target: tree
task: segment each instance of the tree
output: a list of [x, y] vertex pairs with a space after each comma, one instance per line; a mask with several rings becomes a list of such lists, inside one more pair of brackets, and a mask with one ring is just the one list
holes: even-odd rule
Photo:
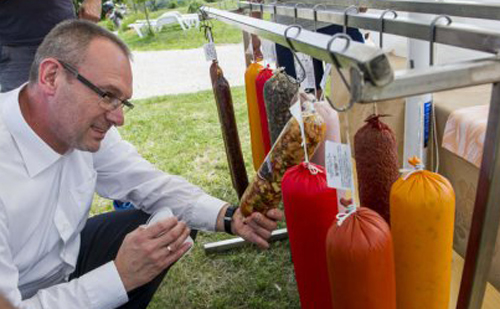
[[147, 26], [147, 35], [150, 36], [154, 36], [155, 34], [151, 26], [150, 20], [149, 17], [149, 12], [145, 2], [148, 0], [133, 0], [133, 1], [142, 6], [145, 14]]

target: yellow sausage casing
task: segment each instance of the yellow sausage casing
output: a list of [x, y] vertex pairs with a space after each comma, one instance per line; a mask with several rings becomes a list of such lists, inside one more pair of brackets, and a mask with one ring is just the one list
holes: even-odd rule
[[264, 67], [255, 61], [247, 69], [245, 73], [246, 97], [247, 97], [248, 113], [250, 129], [251, 147], [252, 149], [253, 165], [256, 171], [259, 168], [265, 157], [264, 141], [263, 140], [261, 119], [258, 104], [256, 88], [256, 79], [258, 74]]
[[[447, 309], [449, 305], [454, 220], [455, 204], [455, 196], [454, 191], [449, 181], [441, 175], [425, 170], [415, 170], [407, 176], [404, 175], [397, 180], [392, 187], [390, 197], [391, 219], [391, 230], [393, 235], [396, 271], [397, 308], [402, 309], [435, 309]], [[409, 163], [418, 167], [419, 162], [418, 158], [412, 158]]]

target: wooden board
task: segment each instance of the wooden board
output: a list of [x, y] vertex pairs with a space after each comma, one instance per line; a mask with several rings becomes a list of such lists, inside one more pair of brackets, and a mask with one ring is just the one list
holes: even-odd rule
[[[452, 279], [450, 295], [450, 304], [449, 308], [452, 309], [456, 308], [456, 306], [460, 285], [461, 276], [464, 264], [464, 259], [459, 255], [455, 252], [453, 252], [452, 273]], [[500, 294], [492, 285], [488, 283], [487, 286], [485, 298], [483, 304], [482, 309], [496, 309], [500, 308]]]

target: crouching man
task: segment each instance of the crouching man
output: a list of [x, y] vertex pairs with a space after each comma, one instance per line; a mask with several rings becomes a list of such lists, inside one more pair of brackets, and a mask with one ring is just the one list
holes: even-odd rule
[[[127, 99], [132, 95], [131, 55], [126, 45], [111, 33], [90, 22], [71, 20], [59, 24], [48, 34], [38, 50], [31, 69], [29, 82], [19, 88], [0, 95], [0, 292], [17, 308], [145, 308], [171, 265], [192, 246], [187, 240], [191, 229], [232, 232], [264, 248], [268, 247], [267, 239], [283, 215], [279, 210], [271, 210], [266, 215], [256, 214], [244, 219], [240, 212], [179, 177], [168, 175], [156, 169], [138, 154], [135, 148], [121, 138], [115, 127], [124, 124], [124, 110], [134, 107]], [[95, 192], [106, 198], [133, 202], [137, 209], [107, 213], [88, 219], [90, 206]], [[166, 212], [172, 215], [148, 226], [149, 215]]]

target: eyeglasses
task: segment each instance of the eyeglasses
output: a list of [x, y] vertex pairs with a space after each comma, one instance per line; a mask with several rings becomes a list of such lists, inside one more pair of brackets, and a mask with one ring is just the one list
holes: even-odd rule
[[65, 69], [76, 77], [76, 79], [100, 96], [101, 100], [99, 101], [99, 105], [103, 108], [108, 111], [112, 111], [120, 107], [120, 106], [124, 106], [124, 111], [126, 112], [134, 108], [133, 104], [127, 100], [122, 100], [118, 98], [114, 95], [106, 91], [104, 91], [95, 85], [87, 79], [80, 74], [77, 69], [65, 62], [58, 60]]

